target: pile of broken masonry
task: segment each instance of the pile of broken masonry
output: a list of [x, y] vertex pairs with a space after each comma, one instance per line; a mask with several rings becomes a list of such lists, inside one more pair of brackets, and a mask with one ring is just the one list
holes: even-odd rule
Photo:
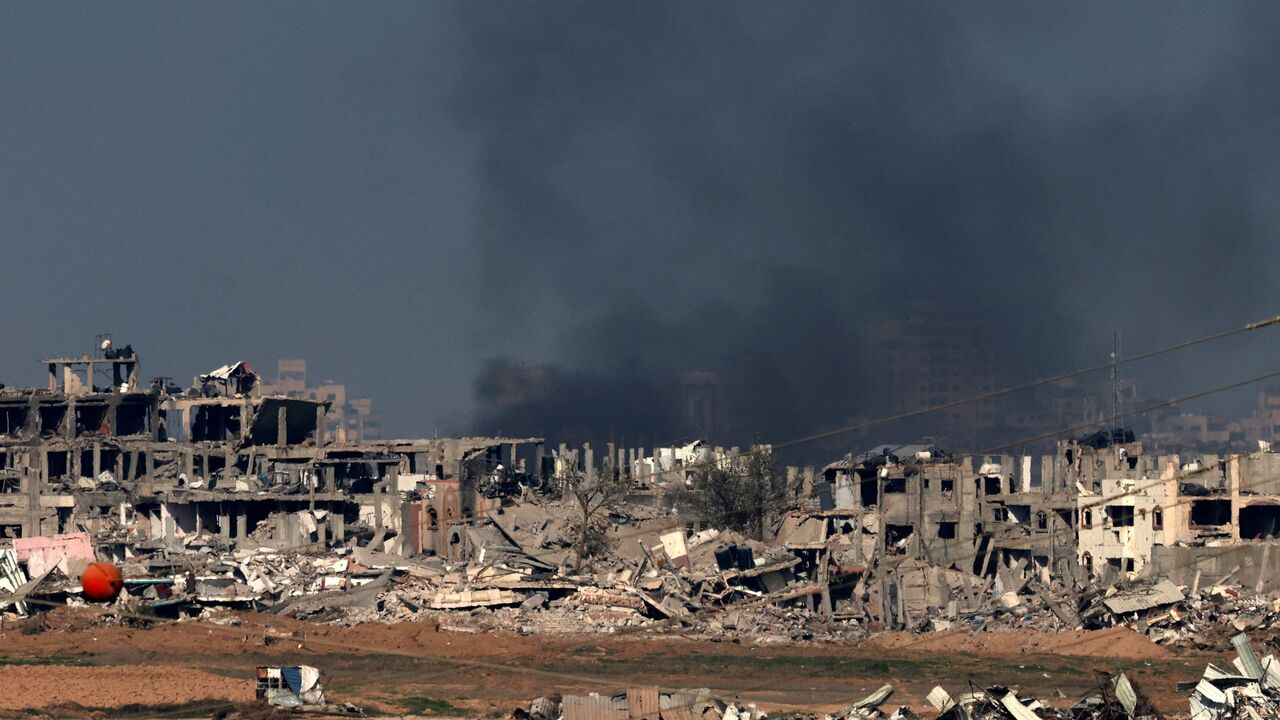
[[[611, 518], [611, 548], [601, 556], [580, 563], [565, 538], [573, 510], [566, 503], [512, 501], [486, 516], [453, 526], [448, 556], [405, 556], [383, 552], [387, 533], [371, 533], [342, 547], [283, 550], [265, 546], [220, 550], [196, 539], [124, 562], [126, 585], [121, 607], [138, 614], [180, 619], [205, 616], [220, 609], [255, 609], [325, 623], [427, 622], [463, 632], [606, 633], [628, 630], [677, 631], [683, 636], [768, 643], [857, 640], [885, 630], [932, 631], [1074, 630], [1126, 625], [1160, 643], [1202, 649], [1222, 647], [1230, 636], [1247, 630], [1265, 641], [1280, 639], [1280, 599], [1234, 585], [1179, 587], [1166, 580], [1067, 589], [1015, 566], [1000, 565], [989, 578], [903, 556], [881, 556], [865, 567], [848, 561], [836, 536], [816, 545], [796, 532], [766, 544], [729, 531], [686, 529], [678, 518], [653, 508], [629, 505]], [[0, 610], [12, 616], [55, 604], [77, 602], [76, 563], [93, 558], [86, 534], [31, 539], [47, 548], [41, 553], [0, 549]], [[787, 520], [802, 530], [811, 518], [801, 515]], [[69, 555], [52, 557], [52, 548], [62, 548]]]

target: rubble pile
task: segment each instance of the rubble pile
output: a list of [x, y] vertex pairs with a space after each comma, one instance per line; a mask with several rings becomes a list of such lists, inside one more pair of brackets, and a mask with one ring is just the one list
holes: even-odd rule
[[1106, 678], [1097, 691], [1087, 694], [1068, 708], [1056, 708], [1041, 700], [1009, 688], [993, 687], [952, 697], [943, 687], [934, 687], [927, 699], [939, 711], [938, 720], [1029, 720], [1033, 719], [1082, 720], [1155, 720], [1162, 717], [1146, 697], [1140, 693], [1126, 675], [1120, 674], [1112, 678]]
[[1216, 651], [1226, 647], [1233, 635], [1248, 631], [1268, 643], [1280, 640], [1280, 595], [1261, 593], [1237, 585], [1216, 585], [1201, 589], [1176, 586], [1168, 580], [1137, 582], [1123, 587], [1114, 586], [1098, 591], [1080, 601], [1085, 607], [1081, 614], [1084, 629], [1122, 625], [1145, 635], [1158, 644], [1188, 649]]
[[[1280, 638], [1280, 599], [1231, 584], [1188, 589], [1164, 580], [1121, 583], [1079, 589], [1002, 564], [987, 578], [907, 557], [880, 557], [870, 567], [841, 564], [837, 540], [798, 533], [812, 517], [796, 516], [773, 543], [756, 542], [730, 531], [673, 529], [670, 515], [640, 506], [616, 515], [612, 551], [581, 563], [564, 541], [565, 505], [543, 501], [510, 501], [503, 511], [461, 526], [458, 559], [384, 553], [382, 537], [334, 548], [291, 551], [268, 546], [212, 552], [199, 541], [133, 559], [125, 565], [124, 607], [147, 614], [180, 619], [219, 609], [257, 609], [311, 621], [349, 625], [366, 622], [424, 622], [463, 632], [605, 633], [648, 628], [672, 628], [689, 637], [769, 643], [858, 640], [884, 630], [997, 632], [1022, 629], [1067, 630], [1127, 626], [1161, 644], [1219, 650], [1233, 634], [1249, 630], [1266, 639]], [[94, 558], [83, 535], [41, 539], [48, 549], [6, 555], [11, 593], [5, 611], [17, 615], [32, 611], [22, 600], [73, 602], [78, 588], [71, 566]]]
[[[926, 699], [936, 712], [925, 717], [904, 706], [891, 710], [885, 707], [895, 691], [894, 685], [885, 684], [864, 698], [835, 712], [770, 715], [755, 705], [717, 698], [708, 689], [664, 691], [651, 687], [630, 689], [624, 693], [608, 696], [593, 693], [585, 696], [550, 695], [533, 700], [527, 708], [517, 708], [513, 713], [514, 720], [596, 720], [607, 717], [623, 720], [794, 720], [909, 720], [931, 717], [941, 720], [1160, 720], [1163, 716], [1123, 673], [1114, 677], [1104, 676], [1098, 690], [1087, 694], [1069, 707], [1060, 708], [1012, 688], [995, 686], [953, 695], [940, 686], [933, 688]], [[1202, 720], [1225, 720], [1246, 715], [1206, 716]], [[1276, 717], [1272, 713], [1257, 717]]]
[[1191, 720], [1248, 720], [1280, 717], [1280, 663], [1272, 654], [1259, 658], [1253, 649], [1249, 637], [1241, 632], [1230, 640], [1237, 653], [1230, 671], [1209, 664], [1200, 682], [1196, 683], [1190, 701]]
[[[1249, 587], [1228, 582], [1244, 577], [1240, 565], [1201, 587], [1199, 574], [1187, 585], [1103, 566], [1057, 550], [1053, 524], [1073, 514], [1071, 504], [1036, 512], [1009, 462], [984, 461], [970, 477], [953, 458], [934, 447], [904, 447], [834, 464], [821, 475], [790, 473], [794, 494], [773, 513], [759, 540], [687, 520], [681, 513], [692, 463], [739, 456], [694, 444], [682, 449], [684, 465], [658, 452], [662, 472], [641, 482], [619, 474], [621, 460], [601, 471], [628, 482], [625, 495], [586, 520], [557, 477], [596, 470], [591, 461], [563, 448], [553, 456], [551, 474], [493, 466], [484, 477], [481, 512], [455, 515], [448, 522], [412, 503], [443, 501], [458, 489], [405, 473], [401, 513], [417, 513], [418, 526], [385, 522], [393, 506], [377, 503], [355, 514], [315, 508], [272, 511], [230, 542], [227, 516], [185, 515], [183, 531], [169, 510], [157, 519], [165, 540], [121, 545], [87, 531], [14, 539], [12, 548], [0, 549], [0, 611], [20, 616], [54, 603], [76, 602], [78, 566], [107, 557], [124, 566], [123, 607], [138, 615], [183, 619], [223, 609], [273, 612], [308, 621], [338, 624], [420, 622], [462, 632], [595, 633], [653, 630], [712, 640], [769, 643], [858, 640], [884, 631], [947, 632], [1057, 631], [1127, 626], [1161, 644], [1220, 650], [1231, 635], [1248, 630], [1266, 639], [1280, 637], [1280, 595], [1263, 594], [1265, 575]], [[586, 522], [601, 531], [590, 552], [576, 546], [573, 533]], [[1126, 511], [1097, 517], [1122, 529], [1135, 517]], [[965, 519], [998, 518], [972, 528], [950, 509], [957, 501]], [[1084, 450], [1069, 443], [1063, 450], [1078, 466]], [[1088, 509], [1076, 508], [1081, 524], [1093, 522]], [[1125, 469], [1132, 454], [1110, 457]]]

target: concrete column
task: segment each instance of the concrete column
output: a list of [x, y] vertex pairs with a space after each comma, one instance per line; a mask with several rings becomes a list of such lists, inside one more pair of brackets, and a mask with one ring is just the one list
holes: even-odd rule
[[149, 410], [148, 421], [148, 436], [151, 441], [159, 441], [160, 413], [160, 405], [157, 403], [151, 406]]
[[287, 406], [281, 406], [278, 411], [277, 416], [277, 445], [284, 448], [287, 444]]
[[114, 396], [108, 400], [108, 406], [106, 414], [106, 418], [110, 435], [114, 436], [118, 434], [119, 396]]
[[323, 447], [326, 442], [326, 407], [322, 404], [317, 406], [316, 411], [316, 423], [315, 438], [317, 447]]
[[[399, 469], [397, 465], [392, 465], [388, 471], [387, 479], [389, 496], [389, 513], [392, 519], [393, 525], [399, 523], [401, 519], [401, 498], [398, 488], [398, 479]], [[393, 527], [402, 535], [403, 535], [403, 527]]]
[[40, 529], [40, 517], [39, 498], [41, 494], [48, 485], [49, 474], [48, 469], [48, 451], [42, 447], [40, 453], [41, 465], [39, 482], [33, 482], [29, 479], [26, 486], [27, 493], [28, 513], [22, 532], [24, 537], [41, 534]]
[[42, 423], [41, 416], [39, 412], [39, 395], [32, 394], [28, 404], [27, 420], [24, 424], [24, 430], [33, 429], [25, 434], [35, 437], [39, 437], [42, 433]]
[[247, 515], [243, 510], [236, 514], [236, 527], [237, 525], [236, 539], [240, 540], [248, 536]]
[[253, 417], [252, 405], [250, 399], [246, 397], [242, 400], [242, 404], [240, 412], [240, 439], [243, 440], [248, 437], [249, 432]]

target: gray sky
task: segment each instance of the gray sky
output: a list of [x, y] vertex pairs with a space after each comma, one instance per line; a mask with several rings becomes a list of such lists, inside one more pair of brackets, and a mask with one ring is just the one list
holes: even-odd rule
[[469, 229], [474, 222], [475, 142], [450, 115], [456, 73], [444, 6], [430, 4], [150, 3], [7, 4], [0, 6], [0, 204], [11, 307], [4, 315], [0, 370], [10, 384], [40, 381], [39, 357], [87, 350], [95, 333], [108, 330], [143, 354], [144, 374], [173, 374], [186, 383], [192, 374], [237, 359], [249, 359], [273, 373], [276, 356], [307, 357], [316, 380], [331, 377], [376, 398], [393, 430], [430, 433], [436, 423], [465, 420], [469, 369], [479, 348], [471, 331], [477, 262]]
[[[761, 387], [761, 434], [795, 436], [857, 414], [857, 330], [865, 320], [900, 315], [907, 300], [925, 299], [988, 325], [1012, 376], [1049, 372], [1104, 358], [1115, 326], [1133, 352], [1277, 311], [1280, 93], [1276, 13], [1262, 5], [1190, 3], [981, 4], [389, 3], [27, 3], [0, 4], [0, 214], [10, 310], [1, 315], [0, 382], [39, 383], [39, 357], [81, 351], [104, 329], [141, 351], [145, 374], [190, 375], [241, 358], [268, 370], [279, 356], [307, 357], [315, 380], [333, 378], [374, 399], [393, 435], [513, 430], [602, 407], [615, 431], [662, 422], [642, 416], [645, 393], [686, 368], [731, 370]], [[482, 369], [491, 361], [552, 364], [584, 397], [512, 418], [485, 406]], [[1143, 379], [1157, 395], [1197, 389], [1268, 367], [1276, 341], [1166, 364]]]

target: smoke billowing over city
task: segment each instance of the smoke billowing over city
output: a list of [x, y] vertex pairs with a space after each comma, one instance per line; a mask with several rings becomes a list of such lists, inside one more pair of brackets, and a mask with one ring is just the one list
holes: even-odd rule
[[[307, 358], [311, 384], [333, 381], [372, 401], [386, 435], [522, 432], [570, 442], [612, 439], [651, 445], [704, 436], [728, 443], [773, 442], [893, 412], [887, 324], [920, 321], [906, 337], [943, 326], [940, 342], [975, 346], [947, 359], [966, 370], [955, 384], [996, 386], [1107, 359], [1117, 330], [1123, 355], [1266, 316], [1280, 250], [1274, 241], [1276, 169], [1275, 11], [1260, 6], [1205, 4], [1046, 7], [861, 4], [563, 4], [553, 6], [395, 5], [356, 15], [337, 3], [311, 5], [304, 31], [290, 10], [147, 7], [130, 14], [16, 6], [5, 9], [4, 139], [9, 266], [56, 269], [64, 292], [48, 292], [49, 272], [20, 272], [10, 292], [25, 303], [5, 324], [27, 341], [0, 348], [0, 368], [13, 385], [40, 380], [32, 355], [58, 355], [111, 331], [143, 351], [149, 372], [182, 380], [242, 358], [271, 375], [276, 358]], [[1275, 344], [1264, 338], [1247, 351], [1180, 355], [1125, 370], [1142, 398], [1159, 399], [1247, 376]], [[947, 434], [963, 445], [1018, 436], [1014, 428], [990, 427], [983, 437], [922, 425], [884, 428], [885, 435]], [[1253, 411], [1252, 389], [1205, 407], [1238, 418]], [[815, 451], [822, 456], [863, 440], [849, 436]], [[1008, 407], [1039, 413], [1035, 398], [1017, 397]]]
[[[741, 437], [780, 440], [867, 414], [868, 322], [904, 320], [916, 310], [973, 327], [990, 353], [992, 377], [1007, 382], [1107, 359], [1117, 329], [1126, 345], [1147, 348], [1267, 312], [1279, 255], [1273, 206], [1279, 87], [1273, 76], [1275, 15], [1239, 7], [1183, 5], [1156, 18], [1136, 6], [1031, 8], [836, 4], [808, 9], [701, 5], [694, 12], [661, 5], [463, 11], [458, 19], [467, 80], [457, 88], [458, 118], [480, 136], [477, 244], [491, 260], [482, 298], [496, 332], [527, 336], [534, 327], [550, 346], [540, 360], [514, 345], [485, 366], [479, 382], [479, 426], [509, 430], [553, 426], [575, 436], [679, 437], [697, 432], [680, 414], [681, 377], [692, 370], [716, 373], [733, 400], [733, 426]], [[1174, 364], [1140, 370], [1152, 390], [1196, 389]]]
[[755, 2], [136, 0], [126, 3], [0, 2], [0, 266], [5, 270], [0, 350], [0, 718], [323, 717], [562, 720], [1256, 720], [1280, 717], [1280, 293], [1280, 5], [1230, 2]]

